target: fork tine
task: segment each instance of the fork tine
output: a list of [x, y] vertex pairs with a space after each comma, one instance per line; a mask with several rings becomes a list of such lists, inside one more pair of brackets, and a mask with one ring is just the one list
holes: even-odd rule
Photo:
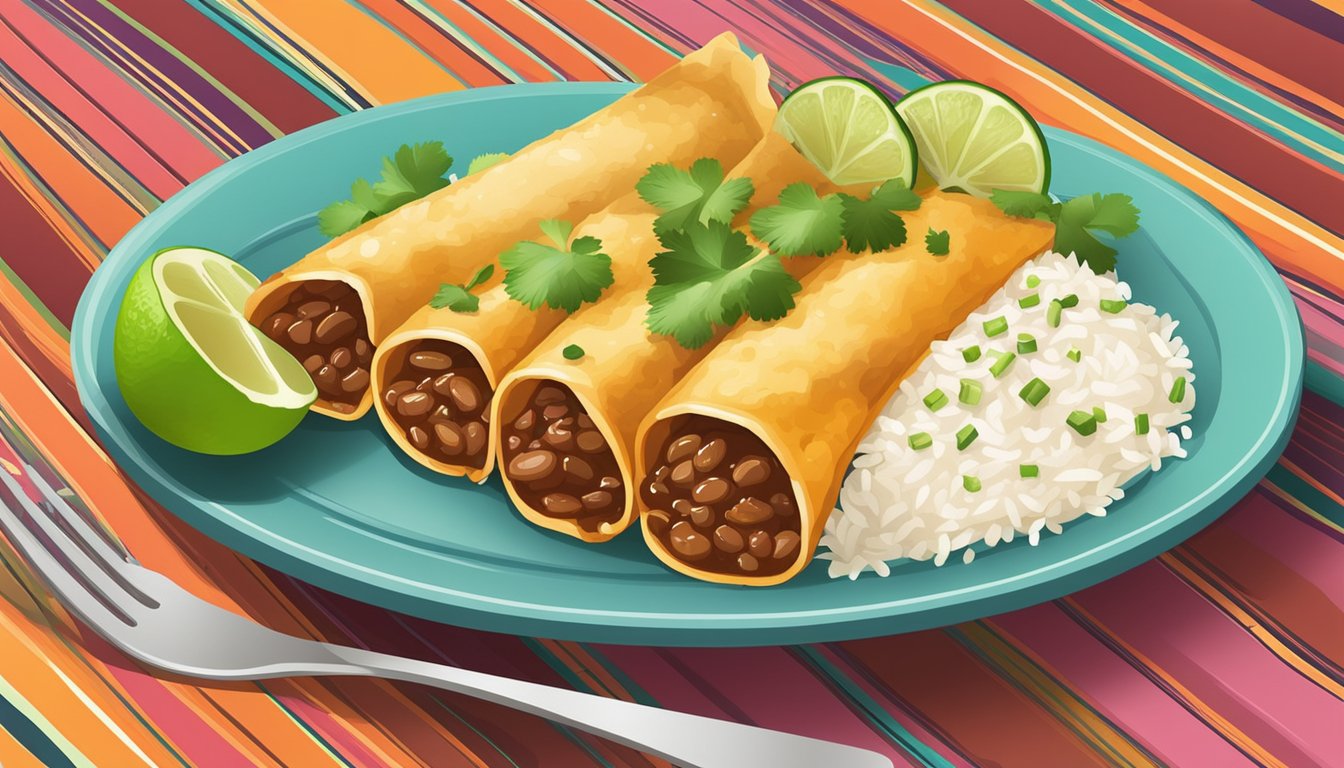
[[56, 548], [78, 572], [78, 577], [26, 526], [9, 504], [0, 504], [0, 524], [16, 548], [64, 601], [87, 621], [95, 626], [135, 625], [127, 592], [101, 568], [92, 559], [82, 547], [62, 545], [61, 541], [70, 541], [67, 535], [44, 511], [34, 504], [10, 473], [0, 468], [0, 481], [14, 500], [34, 521]]

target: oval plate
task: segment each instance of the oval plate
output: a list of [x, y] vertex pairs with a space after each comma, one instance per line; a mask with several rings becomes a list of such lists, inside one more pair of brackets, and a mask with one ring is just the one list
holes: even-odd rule
[[1180, 542], [1219, 516], [1260, 478], [1284, 446], [1300, 399], [1304, 350], [1300, 321], [1283, 282], [1255, 247], [1213, 208], [1166, 177], [1098, 143], [1062, 131], [1046, 130], [1054, 158], [1054, 191], [1063, 197], [1100, 190], [1129, 192], [1143, 212], [1142, 231], [1121, 242], [1120, 273], [1139, 299], [1175, 316], [1195, 364], [1199, 393], [1188, 457], [1143, 480], [1103, 518], [1084, 518], [1032, 548], [1021, 538], [983, 553], [970, 566], [906, 562], [893, 566], [891, 577], [831, 581], [821, 561], [784, 586], [756, 589], [699, 583], [670, 572], [647, 553], [636, 530], [596, 547], [528, 525], [509, 505], [497, 480], [480, 486], [430, 473], [396, 451], [374, 415], [352, 424], [309, 415], [292, 435], [258, 454], [213, 458], [179, 450], [150, 434], [130, 413], [115, 383], [112, 324], [129, 278], [146, 256], [165, 246], [192, 244], [231, 254], [259, 276], [270, 275], [320, 244], [314, 211], [347, 194], [351, 180], [376, 174], [380, 157], [404, 142], [440, 138], [460, 162], [484, 152], [510, 151], [594, 111], [630, 88], [622, 84], [545, 84], [476, 89], [355, 113], [296, 133], [223, 165], [177, 194], [130, 232], [100, 266], [77, 306], [72, 341], [75, 376], [83, 403], [111, 455], [157, 502], [206, 534], [281, 571], [363, 601], [445, 622], [507, 633], [602, 642], [677, 645], [752, 645], [826, 641], [901, 632], [968, 620], [1056, 598], [1137, 565]]

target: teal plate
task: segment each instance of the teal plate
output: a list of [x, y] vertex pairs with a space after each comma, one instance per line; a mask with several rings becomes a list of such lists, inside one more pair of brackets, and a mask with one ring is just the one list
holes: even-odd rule
[[208, 457], [176, 449], [145, 430], [131, 415], [115, 383], [112, 326], [124, 288], [144, 257], [163, 247], [190, 243], [231, 254], [259, 276], [270, 275], [321, 243], [313, 212], [346, 194], [351, 179], [376, 173], [379, 157], [402, 142], [441, 138], [460, 162], [484, 152], [514, 150], [611, 102], [630, 86], [615, 84], [545, 84], [476, 89], [355, 113], [296, 133], [228, 163], [178, 193], [128, 234], [99, 268], [79, 302], [71, 349], [80, 397], [111, 457], [159, 503], [206, 534], [268, 565], [321, 587], [377, 605], [458, 625], [517, 634], [601, 642], [710, 646], [801, 643], [890, 634], [964, 621], [1055, 598], [1131, 568], [1188, 538], [1243, 496], [1268, 468], [1286, 442], [1300, 398], [1304, 352], [1300, 322], [1284, 284], [1256, 248], [1212, 207], [1160, 174], [1105, 146], [1063, 131], [1047, 130], [1054, 161], [1054, 191], [1063, 197], [1099, 190], [1128, 192], [1143, 211], [1142, 231], [1123, 241], [1120, 272], [1139, 299], [1179, 318], [1199, 379], [1190, 456], [1139, 482], [1104, 518], [1084, 518], [1032, 548], [1022, 538], [983, 553], [970, 565], [895, 564], [890, 577], [831, 581], [821, 561], [784, 586], [757, 589], [700, 583], [672, 573], [648, 554], [636, 530], [603, 545], [590, 545], [528, 525], [510, 506], [497, 480], [480, 486], [430, 473], [397, 452], [373, 415], [351, 424], [309, 415], [292, 435], [263, 452], [239, 457]]

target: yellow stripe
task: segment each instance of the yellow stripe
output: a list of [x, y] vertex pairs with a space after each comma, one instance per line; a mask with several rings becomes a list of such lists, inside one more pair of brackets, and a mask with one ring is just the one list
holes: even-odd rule
[[30, 703], [4, 676], [0, 674], [0, 696], [6, 699], [18, 709], [44, 733], [76, 767], [98, 768], [80, 751], [48, 720], [43, 715], [41, 711]]

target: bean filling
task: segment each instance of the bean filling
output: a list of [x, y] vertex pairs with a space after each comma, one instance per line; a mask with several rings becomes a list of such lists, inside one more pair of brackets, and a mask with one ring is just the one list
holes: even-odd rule
[[320, 402], [335, 411], [348, 414], [355, 411], [370, 383], [370, 364], [374, 349], [368, 338], [365, 316], [359, 296], [348, 284], [339, 281], [311, 280], [302, 282], [289, 296], [285, 306], [264, 319], [258, 326], [266, 335], [278, 343], [303, 364], [318, 390]]
[[677, 559], [714, 573], [766, 576], [783, 572], [797, 559], [801, 543], [800, 521], [788, 475], [774, 455], [756, 435], [734, 424], [695, 415], [670, 437], [639, 492], [647, 508], [647, 528]]
[[387, 409], [411, 445], [430, 458], [453, 465], [475, 468], [483, 468], [487, 455], [490, 405], [494, 394], [477, 359], [458, 344], [438, 339], [426, 339], [415, 343], [408, 351], [400, 369], [380, 394]]
[[521, 499], [532, 508], [551, 517], [573, 519], [585, 531], [599, 531], [601, 523], [614, 523], [621, 518], [624, 505], [624, 489], [616, 459], [607, 442], [572, 391], [559, 383], [547, 382], [537, 388], [523, 411], [504, 426], [502, 451], [504, 471]]

